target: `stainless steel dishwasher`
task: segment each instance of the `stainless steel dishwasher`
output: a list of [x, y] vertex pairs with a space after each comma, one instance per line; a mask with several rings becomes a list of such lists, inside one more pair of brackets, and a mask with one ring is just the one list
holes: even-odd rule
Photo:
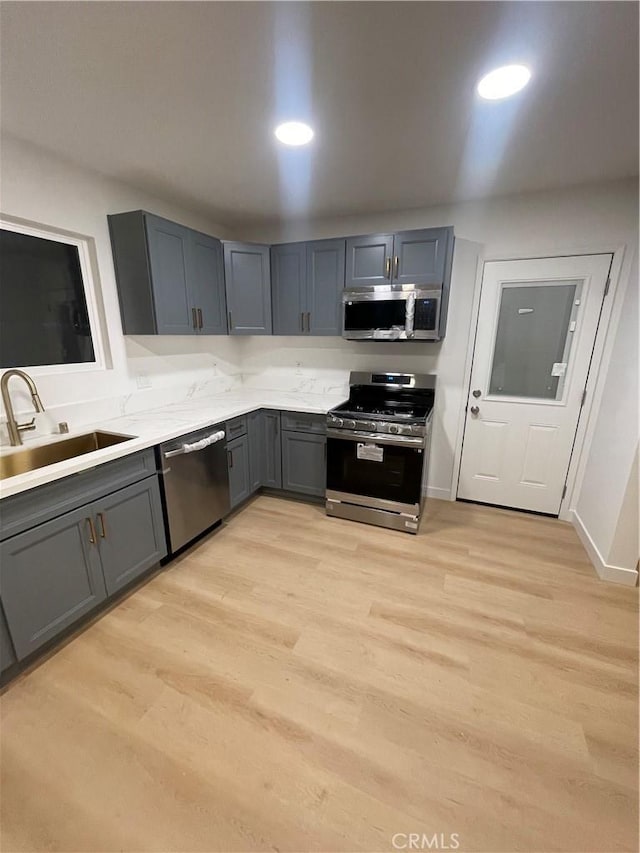
[[229, 483], [224, 425], [219, 425], [183, 436], [160, 445], [158, 449], [158, 458], [163, 488], [164, 507], [167, 524], [170, 553], [174, 553], [204, 531], [222, 519], [230, 510]]

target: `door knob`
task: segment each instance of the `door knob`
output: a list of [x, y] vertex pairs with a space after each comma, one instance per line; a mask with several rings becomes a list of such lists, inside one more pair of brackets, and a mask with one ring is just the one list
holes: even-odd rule
[[480, 389], [476, 389], [472, 391], [472, 396], [473, 394], [474, 398], [479, 398], [481, 395], [481, 391]]
[[470, 409], [471, 414], [475, 416], [478, 415], [480, 410], [478, 406], [472, 406]]

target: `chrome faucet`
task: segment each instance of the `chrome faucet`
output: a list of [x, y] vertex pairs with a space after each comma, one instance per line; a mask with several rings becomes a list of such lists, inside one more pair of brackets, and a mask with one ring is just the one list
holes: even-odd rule
[[26, 431], [35, 430], [35, 417], [31, 419], [28, 423], [22, 424], [17, 423], [8, 389], [8, 382], [12, 376], [19, 376], [27, 385], [32, 398], [33, 404], [36, 412], [40, 413], [45, 411], [41, 401], [35, 384], [33, 380], [28, 374], [21, 370], [17, 369], [12, 369], [5, 372], [0, 379], [0, 389], [3, 402], [7, 417], [7, 425], [11, 446], [18, 446], [22, 444], [21, 431]]

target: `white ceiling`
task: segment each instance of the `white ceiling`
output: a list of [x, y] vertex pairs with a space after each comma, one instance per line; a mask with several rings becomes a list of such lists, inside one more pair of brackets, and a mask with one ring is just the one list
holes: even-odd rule
[[[634, 2], [470, 2], [232, 3], [218, 2], [2, 2], [2, 119], [4, 131], [228, 224], [304, 216], [309, 218], [418, 207], [454, 200], [527, 191], [638, 174], [638, 5]], [[479, 102], [474, 90], [478, 77], [493, 66], [524, 61], [533, 69], [532, 83], [520, 94], [504, 102]], [[284, 149], [273, 139], [273, 125], [286, 118], [308, 118], [317, 136], [307, 149]]]

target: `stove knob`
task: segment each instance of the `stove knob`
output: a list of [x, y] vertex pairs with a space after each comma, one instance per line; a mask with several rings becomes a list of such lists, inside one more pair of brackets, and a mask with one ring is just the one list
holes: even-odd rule
[[389, 433], [393, 434], [397, 434], [401, 431], [400, 430], [399, 426], [396, 424], [390, 424], [389, 427]]
[[331, 425], [335, 427], [340, 428], [344, 426], [344, 422], [343, 419], [335, 416], [332, 416], [331, 423]]
[[348, 419], [343, 422], [344, 423], [344, 427], [348, 429], [355, 429], [356, 427], [356, 421], [352, 419]]

